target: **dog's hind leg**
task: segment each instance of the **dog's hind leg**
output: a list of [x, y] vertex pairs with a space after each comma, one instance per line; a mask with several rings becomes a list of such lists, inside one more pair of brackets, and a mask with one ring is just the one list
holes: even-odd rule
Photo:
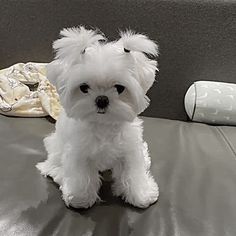
[[52, 177], [54, 181], [60, 185], [62, 184], [62, 176], [61, 157], [63, 149], [63, 146], [61, 142], [60, 138], [58, 138], [56, 133], [52, 133], [52, 134], [44, 139], [44, 145], [48, 153], [48, 159], [43, 162], [38, 163], [36, 166], [40, 171], [42, 175]]

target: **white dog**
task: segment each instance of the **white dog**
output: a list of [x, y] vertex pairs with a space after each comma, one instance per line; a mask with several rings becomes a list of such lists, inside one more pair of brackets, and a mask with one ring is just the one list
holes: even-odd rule
[[37, 167], [44, 176], [51, 176], [55, 182], [59, 184], [66, 204], [77, 208], [89, 208], [99, 199], [98, 192], [101, 182], [99, 171], [111, 169], [114, 182], [112, 188], [114, 195], [120, 196], [127, 202], [137, 207], [144, 208], [157, 201], [159, 193], [158, 186], [149, 171], [151, 162], [149, 157], [147, 144], [143, 140], [142, 122], [137, 116], [150, 104], [146, 93], [153, 83], [157, 69], [157, 62], [148, 58], [147, 55], [157, 56], [158, 48], [156, 44], [145, 36], [128, 31], [121, 33], [121, 38], [117, 41], [107, 43], [103, 35], [95, 31], [87, 30], [83, 27], [64, 29], [60, 32], [62, 37], [54, 42], [53, 47], [56, 51], [56, 59], [48, 65], [48, 79], [54, 84], [58, 91], [63, 109], [56, 124], [56, 131], [44, 139], [45, 146], [48, 153], [48, 159], [42, 163], [38, 163]]

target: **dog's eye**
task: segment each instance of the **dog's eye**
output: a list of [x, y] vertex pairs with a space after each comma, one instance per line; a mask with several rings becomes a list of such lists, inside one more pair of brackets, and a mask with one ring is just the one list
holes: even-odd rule
[[88, 89], [90, 88], [89, 85], [85, 84], [81, 84], [80, 86], [80, 90], [84, 93], [88, 93]]
[[117, 84], [117, 85], [114, 86], [116, 89], [119, 95], [120, 94], [125, 90], [125, 87], [122, 85]]

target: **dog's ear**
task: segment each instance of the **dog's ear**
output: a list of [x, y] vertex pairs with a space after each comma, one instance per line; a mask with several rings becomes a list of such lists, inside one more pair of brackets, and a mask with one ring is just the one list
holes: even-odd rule
[[66, 78], [65, 73], [71, 65], [73, 65], [77, 63], [81, 63], [87, 47], [89, 47], [97, 43], [101, 40], [105, 40], [105, 37], [100, 32], [100, 34], [96, 31], [86, 29], [82, 26], [78, 27], [62, 29], [60, 33], [62, 37], [53, 43], [53, 47], [56, 52], [55, 60], [48, 64], [47, 69], [47, 77], [50, 82], [55, 86], [60, 96], [65, 92], [66, 82]]
[[53, 61], [47, 65], [47, 78], [51, 83], [51, 84], [55, 86], [58, 93], [61, 96], [65, 89], [65, 80], [63, 74], [64, 70], [64, 66], [59, 60], [55, 60]]
[[157, 61], [152, 59], [149, 59], [148, 56], [157, 57], [158, 55], [158, 46], [155, 42], [151, 40], [146, 36], [142, 34], [137, 34], [129, 30], [125, 31], [127, 32], [122, 32], [120, 33], [121, 37], [120, 41], [122, 42], [124, 48], [124, 52], [127, 56], [131, 56], [135, 59], [134, 60], [136, 71], [137, 76], [136, 77], [144, 91], [145, 94], [152, 85], [155, 79], [156, 71], [158, 71], [157, 65]]
[[57, 40], [53, 43], [53, 47], [56, 52], [56, 56], [55, 58], [65, 62], [70, 65], [81, 62], [83, 54], [85, 53], [86, 48], [92, 45], [97, 43], [101, 40], [105, 40], [105, 38], [103, 34], [102, 33], [98, 33], [98, 31], [90, 30], [85, 29], [83, 26], [79, 26], [81, 27], [66, 28], [60, 31], [61, 38]]

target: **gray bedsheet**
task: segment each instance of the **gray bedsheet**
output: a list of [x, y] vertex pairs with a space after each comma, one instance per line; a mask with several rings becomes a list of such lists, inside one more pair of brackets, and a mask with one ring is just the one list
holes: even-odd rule
[[215, 127], [201, 124], [153, 118], [144, 118], [144, 136], [149, 145], [152, 158], [152, 171], [160, 186], [160, 197], [157, 203], [145, 210], [135, 208], [112, 196], [110, 188], [111, 180], [108, 172], [105, 176], [103, 185], [100, 191], [100, 195], [104, 202], [96, 205], [87, 210], [68, 209], [62, 201], [58, 187], [53, 183], [51, 179], [42, 177], [35, 167], [36, 163], [45, 159], [46, 155], [43, 145], [43, 138], [54, 129], [54, 124], [50, 123], [45, 119], [33, 118], [12, 118], [1, 116], [0, 123], [0, 235], [28, 235], [32, 236], [39, 235], [43, 236], [52, 235], [91, 235], [112, 236], [119, 235], [124, 236], [128, 235], [141, 236], [170, 236], [174, 235], [187, 236], [211, 236], [236, 235], [236, 200], [236, 163], [235, 159], [236, 127]]

